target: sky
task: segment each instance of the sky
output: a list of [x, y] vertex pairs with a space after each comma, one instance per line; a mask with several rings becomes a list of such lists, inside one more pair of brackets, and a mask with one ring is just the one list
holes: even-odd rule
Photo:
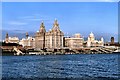
[[3, 2], [118, 2], [120, 0], [0, 0]]
[[38, 31], [41, 23], [43, 20], [46, 30], [49, 31], [53, 26], [54, 20], [57, 19], [60, 26], [59, 26], [62, 31], [66, 34], [70, 34], [79, 33], [83, 35], [87, 35], [91, 32], [99, 34], [110, 34], [109, 36], [117, 35], [118, 31], [118, 3], [116, 2], [18, 2], [20, 3], [14, 2], [3, 2], [2, 5], [2, 28], [3, 30], [7, 30], [20, 31], [21, 33], [26, 32], [34, 32]]

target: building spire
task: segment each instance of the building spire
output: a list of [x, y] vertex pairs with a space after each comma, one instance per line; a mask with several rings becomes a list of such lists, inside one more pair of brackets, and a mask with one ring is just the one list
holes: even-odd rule
[[7, 32], [6, 35], [5, 42], [8, 43], [9, 37]]
[[43, 27], [44, 29], [44, 22], [42, 20], [40, 27], [41, 29]]
[[6, 34], [6, 38], [8, 38], [9, 37], [7, 32]]
[[27, 39], [29, 35], [28, 36], [28, 32], [26, 32], [26, 39]]
[[44, 24], [44, 22], [42, 21], [40, 26], [40, 30], [38, 31], [42, 32], [46, 32]]
[[57, 19], [55, 17], [54, 26], [59, 26]]
[[57, 20], [56, 17], [53, 25], [53, 29], [51, 30], [56, 30], [54, 31], [59, 30], [60, 30], [59, 27], [59, 25]]
[[55, 20], [57, 20], [56, 17]]

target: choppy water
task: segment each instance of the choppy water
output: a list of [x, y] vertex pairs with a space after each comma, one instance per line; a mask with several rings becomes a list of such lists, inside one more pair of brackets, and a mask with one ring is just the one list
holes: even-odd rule
[[37, 78], [35, 79], [42, 78], [75, 78], [80, 79], [87, 78], [91, 79], [95, 78], [95, 79], [99, 78], [112, 79], [110, 80], [118, 79], [118, 54], [80, 54], [76, 55], [48, 55], [30, 56], [4, 56], [2, 57], [3, 61], [2, 66], [2, 75], [3, 79], [14, 78], [18, 79], [23, 78], [30, 78], [32, 79]]

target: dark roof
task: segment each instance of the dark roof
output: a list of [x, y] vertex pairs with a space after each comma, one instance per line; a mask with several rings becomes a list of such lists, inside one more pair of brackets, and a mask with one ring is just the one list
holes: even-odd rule
[[0, 46], [2, 43], [2, 46], [19, 46], [19, 44], [15, 43], [10, 43], [0, 42]]

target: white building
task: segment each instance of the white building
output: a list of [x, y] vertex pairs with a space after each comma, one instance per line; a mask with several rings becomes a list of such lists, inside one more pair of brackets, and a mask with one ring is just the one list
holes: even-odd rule
[[88, 37], [87, 43], [87, 47], [93, 47], [104, 46], [104, 40], [102, 36], [101, 40], [97, 41], [99, 40], [95, 40], [95, 37], [93, 33], [91, 32], [89, 36]]
[[19, 43], [19, 38], [17, 37], [9, 37], [8, 39], [8, 43]]
[[17, 37], [9, 37], [7, 32], [5, 40], [6, 43], [19, 43], [19, 38]]
[[22, 40], [20, 40], [19, 44], [23, 46], [24, 47], [31, 48], [35, 48], [35, 38], [31, 37], [27, 37], [29, 36], [27, 32], [26, 34], [26, 38], [22, 38]]
[[33, 48], [35, 48], [35, 38], [29, 37], [28, 38], [24, 39], [26, 38], [22, 38], [22, 40], [20, 40], [19, 44], [23, 46], [24, 47], [29, 46]]

